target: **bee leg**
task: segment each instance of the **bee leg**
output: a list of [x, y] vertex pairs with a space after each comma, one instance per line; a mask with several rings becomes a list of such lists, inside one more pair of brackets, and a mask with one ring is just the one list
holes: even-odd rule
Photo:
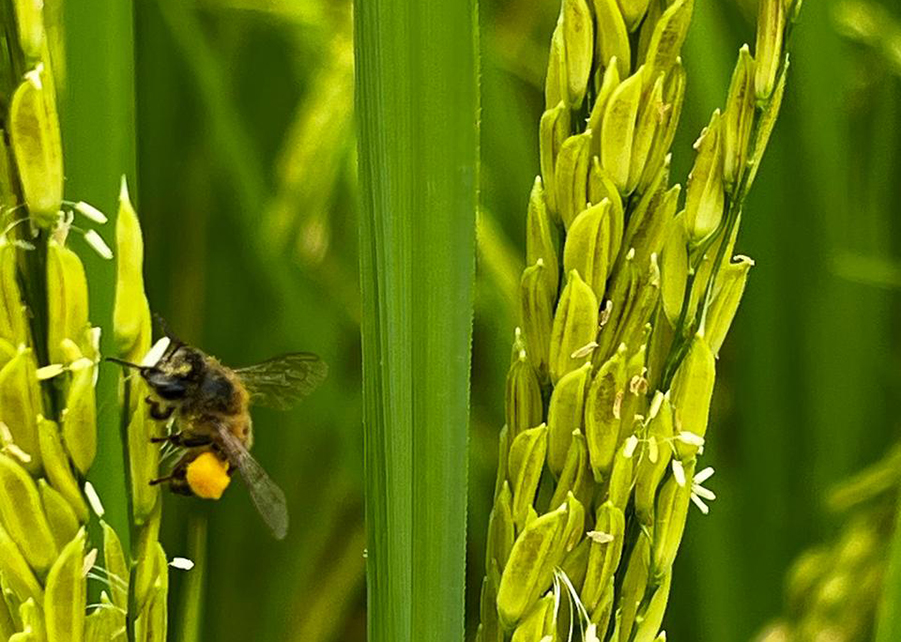
[[192, 494], [190, 487], [186, 484], [185, 479], [184, 468], [180, 471], [177, 470], [169, 475], [155, 479], [150, 480], [149, 484], [153, 487], [162, 483], [169, 483], [169, 490], [177, 494], [188, 495]]
[[173, 413], [175, 408], [171, 406], [161, 410], [159, 404], [154, 404], [150, 410], [150, 417], [156, 420], [163, 421], [167, 420], [171, 417]]
[[151, 407], [149, 413], [152, 419], [163, 421], [168, 420], [172, 415], [175, 409], [175, 406], [169, 406], [165, 408], [162, 408], [160, 403], [156, 400], [149, 396], [145, 398], [145, 402]]
[[174, 474], [150, 480], [149, 485], [154, 486], [166, 482], [170, 481], [174, 479]]

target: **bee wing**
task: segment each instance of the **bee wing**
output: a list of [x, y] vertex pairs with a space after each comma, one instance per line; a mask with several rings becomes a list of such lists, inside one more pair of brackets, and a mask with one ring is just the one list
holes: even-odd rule
[[288, 409], [313, 391], [326, 378], [328, 367], [316, 354], [301, 352], [285, 354], [251, 366], [235, 370], [251, 397], [253, 403], [281, 410]]
[[218, 427], [218, 440], [230, 462], [237, 467], [245, 481], [251, 497], [258, 511], [277, 539], [281, 540], [286, 536], [289, 520], [285, 496], [283, 492], [272, 480], [239, 440], [229, 431], [224, 427]]

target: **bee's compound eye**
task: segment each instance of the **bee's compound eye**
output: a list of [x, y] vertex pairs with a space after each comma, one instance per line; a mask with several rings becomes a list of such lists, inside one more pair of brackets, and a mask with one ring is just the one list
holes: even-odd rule
[[183, 398], [185, 396], [186, 388], [183, 383], [177, 382], [157, 386], [155, 389], [157, 393], [163, 398], [167, 400], [175, 400]]
[[206, 499], [219, 499], [230, 483], [230, 477], [228, 473], [228, 463], [209, 451], [202, 453], [187, 465], [186, 480], [193, 493], [199, 497]]
[[161, 398], [168, 400], [175, 400], [183, 398], [188, 390], [185, 382], [179, 378], [175, 378], [170, 375], [158, 371], [152, 370], [143, 376], [147, 382]]

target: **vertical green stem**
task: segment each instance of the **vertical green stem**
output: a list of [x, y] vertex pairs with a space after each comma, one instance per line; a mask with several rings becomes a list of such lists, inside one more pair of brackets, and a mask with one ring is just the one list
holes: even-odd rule
[[[131, 386], [126, 383], [123, 387], [121, 408], [126, 411], [121, 413], [119, 419], [120, 423], [118, 432], [121, 445], [121, 453], [123, 465], [123, 474], [121, 480], [126, 490], [126, 517], [128, 528], [119, 530], [120, 540], [127, 537], [131, 547], [131, 560], [135, 557], [135, 553], [139, 545], [139, 530], [135, 523], [134, 500], [131, 469], [130, 463], [131, 457], [129, 450], [128, 430], [129, 416], [128, 409], [132, 407], [130, 398]], [[137, 617], [136, 590], [136, 565], [131, 564], [128, 586], [128, 604], [126, 616], [126, 635], [128, 642], [135, 642], [135, 621]]]
[[887, 561], [888, 565], [885, 577], [880, 608], [877, 616], [875, 642], [890, 642], [901, 638], [901, 510], [897, 510], [896, 523]]
[[[131, 0], [80, 0], [63, 2], [63, 27], [65, 43], [65, 83], [60, 89], [60, 99], [67, 197], [72, 200], [84, 200], [98, 207], [110, 217], [110, 222], [100, 232], [112, 246], [120, 178], [124, 173], [134, 187], [136, 158], [134, 92], [133, 5]], [[97, 390], [98, 418], [98, 457], [89, 476], [104, 500], [107, 520], [118, 532], [127, 551], [129, 546], [127, 521], [129, 512], [125, 496], [121, 491], [125, 473], [121, 456], [117, 393], [117, 368], [101, 367]], [[102, 327], [101, 349], [103, 354], [112, 354], [112, 313], [115, 272], [113, 263], [98, 258], [91, 252], [81, 252], [87, 272], [92, 275], [90, 296], [91, 318]]]
[[200, 514], [192, 517], [188, 524], [188, 557], [196, 563], [184, 582], [183, 596], [178, 616], [179, 622], [179, 634], [176, 639], [180, 642], [198, 642], [201, 638], [201, 629], [203, 617], [204, 593], [204, 586], [206, 571], [207, 543], [207, 520], [206, 515]]
[[477, 161], [477, 28], [475, 0], [445, 3], [374, 0], [355, 6], [360, 183], [364, 207], [360, 227], [363, 319], [364, 400], [369, 639], [375, 642], [460, 639], [463, 633], [468, 410]]

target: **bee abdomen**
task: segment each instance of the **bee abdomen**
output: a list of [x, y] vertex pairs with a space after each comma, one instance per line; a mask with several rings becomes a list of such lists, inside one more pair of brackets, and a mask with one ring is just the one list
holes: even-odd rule
[[250, 449], [253, 444], [253, 434], [251, 416], [245, 412], [242, 416], [236, 419], [232, 426], [233, 432], [239, 440], [243, 443], [246, 448]]

